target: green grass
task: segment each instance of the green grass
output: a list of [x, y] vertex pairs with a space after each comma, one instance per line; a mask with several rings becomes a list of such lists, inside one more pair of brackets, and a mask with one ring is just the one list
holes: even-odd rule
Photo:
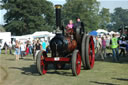
[[[100, 61], [100, 59], [99, 58], [96, 62], [95, 60], [95, 65], [93, 69], [89, 70], [83, 70], [83, 68], [80, 69], [82, 69], [80, 75], [75, 77], [76, 76], [72, 76], [72, 74], [71, 69], [59, 70], [55, 71], [53, 68], [53, 65], [50, 65], [49, 68], [48, 72], [46, 75], [40, 76], [37, 71], [35, 61], [31, 60], [33, 59], [32, 56], [29, 55], [25, 57], [24, 58], [23, 60], [15, 61], [15, 56], [13, 55], [9, 55], [1, 54], [0, 57], [0, 85], [128, 85], [128, 56], [124, 57], [121, 57], [121, 59], [120, 63], [116, 63], [112, 62], [112, 58], [110, 57], [109, 57], [104, 61]], [[68, 64], [67, 67], [70, 67]], [[4, 53], [3, 51], [2, 53]]]

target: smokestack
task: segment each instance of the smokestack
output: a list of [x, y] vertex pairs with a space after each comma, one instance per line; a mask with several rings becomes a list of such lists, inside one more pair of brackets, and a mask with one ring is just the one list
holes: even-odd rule
[[61, 10], [62, 6], [60, 5], [55, 5], [56, 11], [56, 24], [57, 30], [61, 30]]

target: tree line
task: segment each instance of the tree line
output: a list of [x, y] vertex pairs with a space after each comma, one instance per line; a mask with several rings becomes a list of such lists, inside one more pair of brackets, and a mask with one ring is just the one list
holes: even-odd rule
[[[55, 28], [55, 9], [53, 3], [49, 1], [45, 0], [2, 0], [1, 3], [1, 9], [6, 9], [7, 11], [7, 12], [4, 16], [5, 23], [7, 23], [4, 26], [5, 30], [8, 31], [12, 32], [13, 35], [20, 35], [33, 33], [36, 31], [53, 31]], [[84, 24], [85, 25], [85, 29], [87, 32], [101, 28], [100, 29], [116, 30], [116, 31], [123, 26], [124, 26], [128, 25], [128, 9], [116, 8], [115, 7], [114, 13], [110, 13], [109, 10], [110, 9], [105, 8], [99, 9], [100, 3], [96, 0], [66, 0], [66, 2], [62, 7], [62, 24], [65, 25], [67, 24], [70, 19], [71, 19], [75, 22], [76, 17], [80, 17]]]

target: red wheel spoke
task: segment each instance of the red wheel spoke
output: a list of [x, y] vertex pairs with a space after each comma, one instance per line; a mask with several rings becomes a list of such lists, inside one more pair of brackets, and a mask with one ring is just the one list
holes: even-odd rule
[[81, 68], [81, 57], [79, 52], [78, 51], [76, 62], [76, 69], [77, 75], [79, 75]]
[[42, 73], [45, 74], [47, 71], [45, 66], [44, 64]]
[[94, 47], [94, 42], [92, 36], [90, 40], [91, 42], [91, 50], [89, 58], [91, 67], [91, 69], [94, 65], [95, 56]]
[[44, 63], [42, 59], [41, 61], [41, 65], [44, 65]]
[[41, 62], [40, 60], [42, 72], [44, 74], [46, 74], [47, 71], [44, 59], [44, 56], [41, 56]]

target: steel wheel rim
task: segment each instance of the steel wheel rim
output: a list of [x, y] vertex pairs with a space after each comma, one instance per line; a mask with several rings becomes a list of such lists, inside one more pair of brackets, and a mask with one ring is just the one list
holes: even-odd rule
[[89, 56], [89, 60], [91, 68], [93, 68], [95, 60], [95, 56], [94, 43], [92, 35], [89, 40], [89, 47], [88, 52]]
[[76, 71], [77, 75], [79, 75], [81, 70], [81, 59], [80, 52], [77, 53], [76, 66]]

